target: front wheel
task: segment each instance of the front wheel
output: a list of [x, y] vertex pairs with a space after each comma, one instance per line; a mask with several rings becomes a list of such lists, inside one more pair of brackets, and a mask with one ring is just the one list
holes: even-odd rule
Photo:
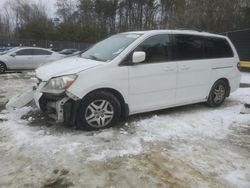
[[227, 83], [223, 80], [218, 80], [213, 86], [210, 92], [207, 102], [208, 106], [213, 107], [217, 107], [221, 105], [225, 100], [228, 88], [228, 87]]
[[4, 63], [0, 62], [0, 74], [3, 74], [6, 70], [6, 65]]
[[108, 92], [103, 91], [99, 91], [91, 94], [85, 97], [81, 102], [77, 116], [77, 126], [79, 129], [88, 130], [95, 130], [108, 128], [113, 126], [116, 125], [120, 118], [121, 114], [121, 107], [120, 103], [116, 97], [110, 93]]

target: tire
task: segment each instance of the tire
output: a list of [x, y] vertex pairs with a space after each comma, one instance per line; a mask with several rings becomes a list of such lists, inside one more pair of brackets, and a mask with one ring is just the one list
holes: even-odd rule
[[222, 80], [218, 80], [213, 86], [211, 90], [207, 101], [207, 105], [211, 107], [218, 107], [222, 105], [226, 98], [226, 96], [228, 92], [228, 83], [227, 85], [226, 81]]
[[79, 129], [84, 130], [96, 130], [109, 128], [116, 125], [120, 119], [121, 115], [121, 106], [119, 100], [112, 94], [108, 92], [104, 91], [100, 91], [89, 94], [81, 101], [78, 111], [76, 119], [76, 124]]
[[6, 69], [6, 65], [4, 63], [0, 62], [0, 74], [1, 74], [5, 73]]

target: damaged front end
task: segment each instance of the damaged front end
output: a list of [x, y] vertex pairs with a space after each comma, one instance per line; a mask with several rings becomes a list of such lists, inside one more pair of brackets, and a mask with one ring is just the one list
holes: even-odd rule
[[50, 117], [56, 121], [58, 123], [64, 123], [71, 126], [75, 124], [77, 111], [80, 101], [81, 100], [76, 101], [70, 98], [65, 94], [58, 96], [52, 94], [48, 94], [44, 93], [40, 98], [38, 102], [39, 102], [40, 109]]
[[35, 101], [37, 106], [45, 113], [51, 118], [55, 120], [58, 123], [64, 123], [68, 125], [75, 125], [77, 111], [80, 101], [81, 100], [72, 94], [66, 91], [73, 83], [76, 78], [73, 74], [68, 76], [64, 76], [50, 79], [48, 82], [44, 82], [40, 80], [39, 80], [37, 88], [35, 88]]

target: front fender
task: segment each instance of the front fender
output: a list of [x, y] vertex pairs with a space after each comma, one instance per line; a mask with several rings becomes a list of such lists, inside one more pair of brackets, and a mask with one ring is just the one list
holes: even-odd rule
[[95, 67], [97, 68], [87, 70], [80, 73], [79, 74], [77, 79], [74, 83], [68, 90], [68, 92], [69, 92], [81, 99], [89, 93], [95, 90], [102, 89], [102, 88], [115, 90], [121, 94], [127, 104], [129, 103], [128, 92], [129, 88], [128, 87], [128, 68], [124, 66], [125, 67]]

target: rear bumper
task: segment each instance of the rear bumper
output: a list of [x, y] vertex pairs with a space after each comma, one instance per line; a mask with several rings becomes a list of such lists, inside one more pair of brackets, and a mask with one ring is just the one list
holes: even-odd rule
[[241, 75], [238, 76], [230, 79], [229, 80], [230, 84], [230, 88], [231, 92], [230, 90], [231, 93], [235, 91], [240, 87]]

